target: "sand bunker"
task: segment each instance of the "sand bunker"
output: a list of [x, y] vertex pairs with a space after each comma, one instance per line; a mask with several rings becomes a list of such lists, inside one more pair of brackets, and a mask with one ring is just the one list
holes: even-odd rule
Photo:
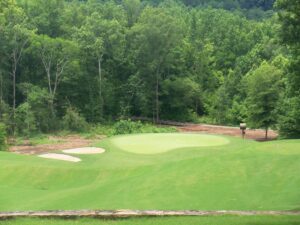
[[82, 160], [79, 158], [67, 155], [61, 154], [50, 153], [48, 154], [43, 154], [38, 156], [40, 157], [50, 159], [60, 160], [72, 162], [79, 162]]
[[101, 154], [105, 152], [105, 149], [92, 147], [87, 147], [83, 148], [79, 148], [66, 150], [63, 150], [64, 153], [71, 154]]

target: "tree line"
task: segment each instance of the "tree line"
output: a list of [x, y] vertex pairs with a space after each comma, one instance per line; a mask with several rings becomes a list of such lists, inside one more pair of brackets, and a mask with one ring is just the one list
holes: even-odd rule
[[[280, 130], [282, 135], [288, 137], [296, 137], [300, 135], [299, 64], [299, 23], [299, 4], [297, 0], [290, 1], [278, 0], [276, 4], [276, 12], [265, 18], [251, 19], [241, 9], [259, 8], [266, 10], [272, 9], [273, 1], [186, 1], [180, 2], [168, 0], [162, 2], [133, 0], [109, 1], [20, 0], [16, 2], [12, 0], [0, 0], [0, 119], [6, 126], [9, 133], [49, 132], [62, 128], [61, 120], [73, 118], [77, 121], [86, 121], [90, 123], [102, 123], [119, 118], [138, 117], [148, 117], [157, 122], [162, 119], [184, 121], [199, 121], [211, 123], [236, 125], [242, 122], [248, 122], [252, 127], [269, 129], [271, 127]], [[213, 2], [238, 4], [239, 10], [226, 10], [227, 7], [212, 4]], [[205, 2], [214, 7], [204, 7]]]

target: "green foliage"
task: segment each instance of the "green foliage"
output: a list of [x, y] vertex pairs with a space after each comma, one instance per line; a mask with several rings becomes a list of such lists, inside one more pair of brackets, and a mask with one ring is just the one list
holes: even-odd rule
[[12, 122], [10, 117], [11, 113], [11, 109], [9, 105], [2, 100], [0, 102], [0, 122], [4, 124], [5, 124], [6, 127], [9, 134], [13, 133], [11, 132]]
[[281, 34], [282, 41], [290, 45], [299, 45], [299, 40], [300, 20], [300, 16], [299, 18], [300, 12], [300, 2], [297, 0], [277, 0], [276, 3], [276, 7], [279, 11], [279, 16], [282, 28], [280, 35]]
[[[114, 1], [103, 1], [25, 0], [11, 1], [3, 0], [0, 9], [0, 51], [0, 99], [8, 104], [8, 109], [0, 118], [7, 125], [9, 133], [13, 132], [16, 107], [21, 106], [18, 113], [26, 108], [31, 112], [34, 124], [24, 133], [57, 131], [68, 105], [74, 106], [89, 123], [101, 123], [117, 118], [143, 117], [168, 120], [197, 121], [198, 117], [208, 118], [212, 123], [234, 125], [246, 119], [245, 107], [250, 104], [243, 78], [256, 70], [265, 61], [283, 71], [284, 76], [280, 78], [283, 85], [278, 94], [282, 98], [291, 99], [299, 97], [299, 38], [298, 25], [299, 3], [295, 1], [277, 0], [277, 8], [282, 27], [280, 34], [282, 41], [289, 46], [279, 45], [277, 38], [279, 31], [278, 16], [272, 16], [272, 8], [273, 0], [264, 1], [256, 0], [247, 1], [241, 0], [198, 0], [176, 1], [136, 0]], [[289, 116], [286, 111], [277, 109], [282, 113], [281, 118], [298, 114], [294, 108]], [[279, 121], [277, 116], [273, 118], [272, 125], [277, 127]], [[298, 123], [294, 117], [290, 120]]]
[[162, 86], [163, 92], [161, 99], [163, 100], [162, 109], [162, 117], [167, 119], [171, 118], [178, 121], [193, 121], [194, 117], [194, 114], [199, 114], [203, 111], [203, 107], [201, 99], [201, 95], [202, 95], [199, 84], [190, 78], [178, 78], [176, 79], [168, 79], [164, 81]]
[[198, 117], [196, 120], [197, 123], [204, 124], [209, 124], [214, 125], [212, 124], [217, 124], [214, 118], [213, 118], [209, 116], [200, 116], [202, 117]]
[[29, 135], [37, 131], [36, 123], [36, 119], [32, 110], [28, 102], [26, 102], [22, 104], [16, 109], [16, 120], [15, 118], [17, 133], [20, 135], [31, 136]]
[[247, 108], [245, 104], [243, 102], [233, 101], [232, 106], [228, 113], [228, 119], [232, 125], [238, 125], [243, 122], [247, 120]]
[[142, 123], [141, 121], [121, 120], [114, 124], [114, 130], [113, 134], [116, 135], [124, 134], [143, 133], [165, 133], [174, 132], [178, 131], [174, 128], [172, 127], [161, 127], [157, 126], [147, 123]]
[[66, 113], [63, 118], [62, 124], [64, 129], [69, 131], [82, 132], [88, 129], [88, 125], [84, 117], [81, 116], [75, 108], [71, 107], [69, 107], [68, 109], [67, 107]]
[[139, 132], [140, 133], [170, 133], [177, 132], [177, 129], [175, 127], [165, 126], [159, 126], [147, 123], [145, 125], [144, 123]]
[[265, 128], [267, 131], [270, 126], [274, 126], [276, 123], [278, 115], [277, 106], [280, 95], [281, 81], [282, 71], [271, 65], [263, 61], [262, 65], [246, 77], [247, 87], [248, 85], [247, 94], [248, 94], [247, 101], [248, 121], [253, 127], [258, 128]]
[[212, 106], [209, 109], [211, 117], [219, 124], [227, 124], [225, 123], [229, 120], [228, 117], [228, 110], [230, 102], [228, 95], [224, 86], [221, 86], [216, 92], [216, 93], [212, 102]]
[[26, 97], [27, 101], [24, 103], [27, 108], [26, 110], [29, 110], [31, 119], [35, 123], [31, 125], [35, 129], [40, 132], [47, 132], [52, 131], [56, 129], [58, 125], [56, 118], [54, 118], [52, 114], [50, 105], [51, 97], [45, 88], [41, 88], [37, 86], [35, 86], [29, 83], [24, 83], [19, 86], [19, 87]]
[[291, 54], [288, 71], [287, 78], [287, 92], [285, 96], [285, 103], [284, 110], [282, 110], [282, 114], [280, 124], [280, 133], [286, 137], [299, 137], [300, 125], [299, 114], [300, 116], [300, 105], [299, 101], [300, 97], [300, 1], [296, 0], [277, 0], [276, 6], [279, 11], [279, 17], [281, 24], [280, 34], [281, 40], [284, 44], [288, 45]]
[[136, 122], [129, 120], [119, 120], [114, 126], [114, 133], [115, 135], [126, 134], [138, 133], [140, 130], [142, 126], [142, 123], [140, 121]]
[[6, 150], [7, 145], [6, 140], [7, 136], [5, 135], [7, 135], [6, 130], [6, 126], [2, 123], [0, 123], [0, 151]]
[[285, 113], [281, 113], [279, 124], [280, 133], [282, 137], [291, 138], [300, 138], [300, 99], [299, 97], [296, 97], [292, 98], [286, 98], [284, 103], [281, 108], [281, 110]]
[[210, 6], [221, 8], [229, 9], [244, 8], [249, 9], [254, 8], [261, 8], [265, 10], [269, 10], [272, 9], [273, 4], [275, 0], [221, 0], [223, 1], [217, 0], [182, 0], [185, 4], [195, 6], [199, 5]]
[[114, 125], [109, 123], [110, 124], [95, 124], [91, 125], [90, 129], [85, 133], [81, 134], [85, 137], [88, 138], [94, 138], [98, 136], [99, 135], [104, 135], [109, 137], [114, 135], [115, 129], [114, 130]]

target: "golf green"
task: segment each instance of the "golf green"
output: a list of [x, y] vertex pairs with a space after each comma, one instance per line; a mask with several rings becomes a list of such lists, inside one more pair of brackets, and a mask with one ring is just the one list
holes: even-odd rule
[[111, 143], [120, 149], [124, 151], [140, 154], [157, 154], [167, 152], [172, 150], [179, 149], [198, 147], [219, 146], [231, 143], [228, 139], [220, 136], [207, 135], [201, 134], [191, 134], [169, 133], [165, 134], [145, 134], [131, 135], [117, 136], [111, 139]]

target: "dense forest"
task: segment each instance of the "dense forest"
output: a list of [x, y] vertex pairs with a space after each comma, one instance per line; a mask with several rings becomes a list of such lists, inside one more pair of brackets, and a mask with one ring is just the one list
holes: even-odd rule
[[0, 119], [9, 133], [28, 134], [35, 132], [50, 132], [61, 128], [65, 120], [74, 118], [75, 122], [103, 123], [121, 118], [146, 117], [158, 122], [162, 120], [190, 121], [234, 125], [244, 122], [255, 128], [278, 129], [283, 137], [300, 137], [300, 0], [278, 0], [273, 6], [274, 0], [186, 0], [178, 1], [136, 0], [110, 1], [90, 0], [86, 1], [64, 0], [0, 0]]

